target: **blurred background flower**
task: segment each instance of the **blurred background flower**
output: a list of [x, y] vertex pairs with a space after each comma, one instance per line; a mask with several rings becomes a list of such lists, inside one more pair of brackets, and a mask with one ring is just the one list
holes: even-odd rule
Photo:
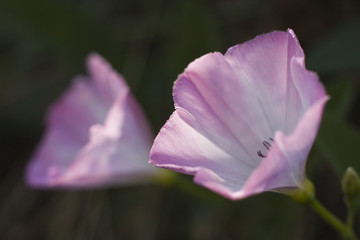
[[27, 186], [43, 188], [94, 188], [110, 186], [132, 185], [151, 181], [157, 174], [161, 175], [160, 170], [148, 164], [149, 154], [153, 139], [149, 125], [145, 116], [122, 76], [115, 72], [109, 63], [99, 55], [92, 53], [87, 59], [87, 66], [88, 76], [79, 76], [74, 79], [71, 85], [56, 102], [52, 104], [46, 115], [46, 130], [43, 138], [27, 167], [26, 174]]
[[[307, 68], [317, 72], [324, 83], [331, 98], [327, 105], [320, 131], [310, 155], [307, 168], [308, 174], [317, 187], [319, 199], [339, 216], [345, 216], [339, 181], [348, 164], [360, 171], [358, 152], [360, 144], [359, 124], [360, 34], [360, 4], [359, 0], [327, 1], [243, 0], [177, 0], [173, 1], [159, 0], [120, 1], [110, 0], [49, 1], [1, 0], [0, 6], [0, 148], [2, 155], [0, 174], [0, 239], [11, 239], [185, 239], [204, 240], [217, 239], [337, 239], [336, 233], [311, 211], [295, 204], [283, 196], [270, 193], [263, 194], [238, 202], [231, 202], [192, 184], [193, 190], [179, 183], [176, 188], [148, 186], [79, 191], [38, 191], [27, 188], [24, 183], [24, 168], [44, 130], [44, 116], [47, 108], [69, 85], [73, 75], [84, 72], [83, 59], [92, 51], [100, 53], [126, 78], [130, 88], [143, 107], [156, 134], [173, 111], [172, 90], [173, 81], [193, 59], [212, 51], [225, 52], [228, 47], [250, 39], [259, 34], [276, 30], [294, 29], [305, 52]], [[192, 180], [181, 175], [183, 182]]]

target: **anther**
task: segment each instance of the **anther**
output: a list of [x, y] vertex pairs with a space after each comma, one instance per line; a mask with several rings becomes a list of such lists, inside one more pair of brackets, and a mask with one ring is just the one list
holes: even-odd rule
[[269, 150], [271, 146], [271, 144], [269, 142], [265, 141], [263, 141], [263, 144], [267, 150]]
[[263, 154], [262, 154], [261, 150], [258, 150], [257, 153], [259, 157], [264, 158], [267, 156]]
[[[268, 143], [270, 142], [264, 140], [262, 143], [265, 148], [269, 151], [271, 147], [271, 143]], [[258, 156], [262, 158], [264, 158], [267, 156], [260, 151], [262, 150], [258, 150], [257, 153]], [[269, 140], [273, 142], [274, 140], [273, 138], [269, 138]]]

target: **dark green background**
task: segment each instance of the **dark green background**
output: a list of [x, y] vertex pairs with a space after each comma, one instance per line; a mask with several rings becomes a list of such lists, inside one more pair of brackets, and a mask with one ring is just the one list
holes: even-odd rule
[[339, 181], [346, 167], [351, 164], [360, 172], [359, 97], [360, 63], [360, 2], [356, 0], [289, 1], [231, 0], [131, 0], [121, 1], [109, 0], [97, 1], [93, 0], [59, 1], [0, 0], [0, 239], [30, 239], [69, 240], [74, 239], [177, 240], [288, 239], [339, 239], [337, 233], [306, 207], [299, 206], [280, 194], [266, 193], [236, 202], [224, 199], [204, 189], [191, 184], [191, 178], [179, 175], [185, 183], [169, 188], [155, 186], [143, 186], [91, 191], [38, 191], [27, 188], [23, 181], [24, 168], [44, 130], [44, 115], [48, 106], [67, 88], [75, 75], [85, 73], [84, 62], [88, 53], [95, 51], [104, 56], [123, 75], [147, 114], [156, 134], [173, 110], [172, 85], [178, 74], [194, 59], [208, 52], [217, 51], [225, 52], [227, 48], [252, 38], [259, 34], [276, 30], [294, 29], [305, 51], [308, 68], [317, 72], [332, 98], [326, 108], [320, 132], [309, 159], [308, 174], [317, 187], [317, 194], [321, 201], [341, 218], [345, 218], [345, 211], [340, 190]]

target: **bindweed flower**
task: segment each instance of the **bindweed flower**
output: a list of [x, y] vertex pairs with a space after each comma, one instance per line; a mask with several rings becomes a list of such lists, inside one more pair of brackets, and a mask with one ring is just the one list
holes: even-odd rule
[[58, 187], [81, 188], [113, 185], [130, 184], [141, 181], [147, 180], [159, 171], [147, 162], [149, 158], [149, 153], [153, 139], [153, 136], [145, 116], [122, 77], [114, 71], [108, 63], [97, 54], [91, 54], [87, 61], [89, 76], [76, 77], [72, 85], [56, 103], [52, 105], [47, 116], [47, 129], [42, 141], [28, 166], [27, 173], [27, 183], [34, 187]]
[[156, 166], [166, 168], [187, 174], [195, 175], [195, 182], [230, 199], [241, 199], [265, 191], [273, 191], [284, 192], [302, 187], [304, 183], [306, 159], [316, 136], [322, 115], [323, 109], [328, 97], [316, 74], [305, 69], [304, 54], [293, 31], [289, 30], [285, 32], [273, 32], [259, 36], [254, 39], [228, 49], [225, 55], [217, 52], [207, 54], [192, 62], [178, 78], [174, 85], [173, 94], [176, 110], [160, 131], [154, 142], [150, 155], [150, 162]]

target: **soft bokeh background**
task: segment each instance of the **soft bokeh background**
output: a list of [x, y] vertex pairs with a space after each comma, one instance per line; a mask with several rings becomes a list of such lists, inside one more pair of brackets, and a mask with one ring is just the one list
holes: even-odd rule
[[44, 130], [44, 115], [48, 107], [70, 83], [74, 75], [85, 73], [84, 61], [88, 53], [95, 51], [107, 58], [119, 72], [124, 75], [133, 92], [144, 108], [156, 134], [173, 110], [172, 91], [173, 82], [189, 62], [206, 53], [213, 51], [225, 52], [228, 47], [250, 39], [261, 33], [277, 30], [294, 29], [305, 51], [308, 68], [317, 71], [332, 98], [327, 106], [321, 130], [309, 159], [308, 174], [317, 187], [317, 195], [324, 204], [342, 218], [346, 216], [338, 181], [347, 165], [352, 165], [360, 172], [360, 136], [359, 132], [360, 114], [359, 82], [360, 78], [360, 0], [287, 1], [233, 0], [102, 0], [54, 1], [0, 0], [0, 234], [0, 239], [67, 239], [183, 240], [280, 239], [339, 239], [337, 233], [306, 207], [299, 206], [280, 194], [266, 193], [236, 202], [224, 199], [206, 190], [191, 184], [191, 178], [179, 175], [188, 184], [179, 184], [170, 188], [155, 186], [142, 186], [86, 191], [40, 191], [27, 188], [23, 179], [25, 166]]

